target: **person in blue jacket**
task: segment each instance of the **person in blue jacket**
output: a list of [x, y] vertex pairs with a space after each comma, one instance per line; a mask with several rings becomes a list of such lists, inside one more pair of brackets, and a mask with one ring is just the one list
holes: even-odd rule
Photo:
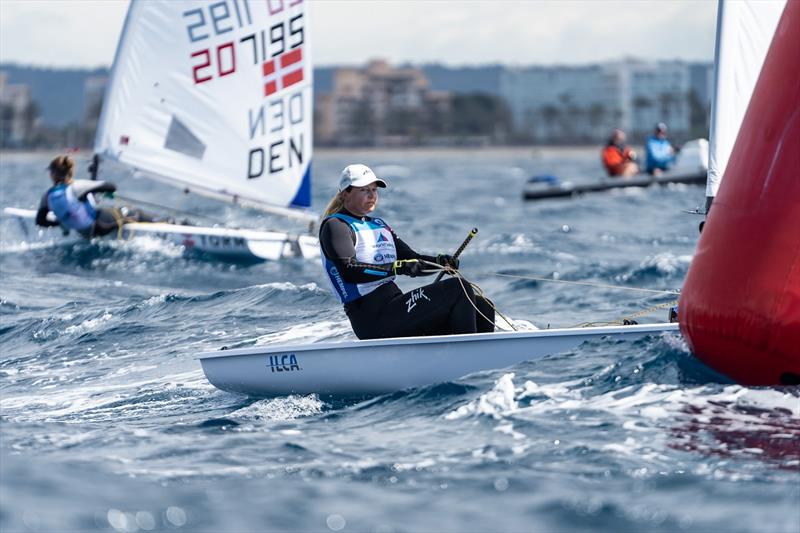
[[646, 164], [645, 168], [647, 173], [653, 175], [658, 175], [667, 170], [674, 164], [676, 157], [676, 150], [667, 138], [667, 126], [662, 121], [656, 125], [653, 135], [649, 136], [646, 141]]

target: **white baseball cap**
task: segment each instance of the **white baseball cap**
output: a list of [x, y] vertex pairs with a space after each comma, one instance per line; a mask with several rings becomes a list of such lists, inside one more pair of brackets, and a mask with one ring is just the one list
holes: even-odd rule
[[368, 166], [361, 164], [352, 164], [344, 168], [341, 174], [339, 185], [339, 191], [343, 191], [349, 187], [362, 187], [374, 183], [379, 187], [386, 188], [388, 183], [377, 177], [373, 171]]

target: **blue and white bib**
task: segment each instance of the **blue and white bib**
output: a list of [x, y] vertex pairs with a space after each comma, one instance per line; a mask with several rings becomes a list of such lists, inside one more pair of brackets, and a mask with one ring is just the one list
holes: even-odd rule
[[[392, 233], [383, 221], [379, 218], [364, 220], [339, 213], [327, 218], [337, 218], [347, 223], [355, 234], [356, 239], [355, 246], [356, 254], [355, 258], [358, 262], [378, 265], [391, 264], [397, 259], [396, 245]], [[353, 301], [370, 293], [382, 285], [393, 281], [395, 276], [386, 272], [365, 270], [366, 273], [385, 276], [383, 279], [365, 283], [349, 283], [344, 280], [334, 263], [329, 260], [322, 251], [322, 262], [329, 279], [334, 293], [342, 304]]]
[[91, 194], [87, 194], [87, 200], [83, 201], [79, 200], [72, 187], [62, 183], [51, 188], [47, 195], [48, 208], [53, 211], [62, 226], [82, 233], [86, 233], [90, 232], [96, 218], [96, 212], [91, 200]]

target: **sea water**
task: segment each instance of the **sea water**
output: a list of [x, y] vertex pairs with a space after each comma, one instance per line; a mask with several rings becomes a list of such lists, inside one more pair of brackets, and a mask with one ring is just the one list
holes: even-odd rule
[[[56, 229], [40, 236], [2, 218], [0, 309], [0, 530], [5, 531], [376, 531], [799, 531], [800, 525], [800, 391], [796, 388], [748, 388], [729, 383], [692, 357], [680, 335], [655, 335], [633, 342], [599, 341], [541, 359], [376, 397], [347, 401], [313, 395], [255, 399], [215, 390], [206, 380], [194, 355], [221, 347], [346, 340], [354, 337], [317, 261], [296, 260], [251, 264], [224, 263], [156, 240], [66, 242]], [[698, 237], [698, 217], [681, 213], [703, 203], [703, 187], [673, 186], [605, 193], [573, 199], [523, 202], [520, 194], [529, 175], [554, 174], [573, 181], [600, 177], [599, 157], [595, 150], [510, 150], [317, 152], [314, 163], [314, 207], [319, 212], [334, 192], [341, 168], [356, 161], [372, 165], [391, 185], [382, 193], [378, 212], [408, 244], [423, 253], [451, 252], [474, 225], [480, 232], [462, 255], [462, 273], [483, 288], [504, 314], [545, 328], [616, 320], [654, 307], [639, 322], [663, 321], [674, 296], [501, 277], [497, 273], [671, 291], [682, 286]], [[257, 213], [185, 195], [110, 165], [107, 175], [124, 195], [171, 206], [198, 223], [269, 229], [287, 225]], [[3, 154], [0, 165], [2, 205], [35, 208], [46, 187], [48, 154]], [[423, 280], [403, 279], [401, 288], [411, 289]]]

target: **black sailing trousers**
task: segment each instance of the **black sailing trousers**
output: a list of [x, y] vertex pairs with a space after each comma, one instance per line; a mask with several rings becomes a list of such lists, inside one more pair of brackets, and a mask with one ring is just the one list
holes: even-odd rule
[[458, 334], [494, 331], [494, 309], [485, 297], [477, 296], [466, 281], [455, 278], [449, 278], [403, 293], [393, 282], [383, 285], [368, 295], [346, 305], [345, 309], [356, 336], [360, 339]]

